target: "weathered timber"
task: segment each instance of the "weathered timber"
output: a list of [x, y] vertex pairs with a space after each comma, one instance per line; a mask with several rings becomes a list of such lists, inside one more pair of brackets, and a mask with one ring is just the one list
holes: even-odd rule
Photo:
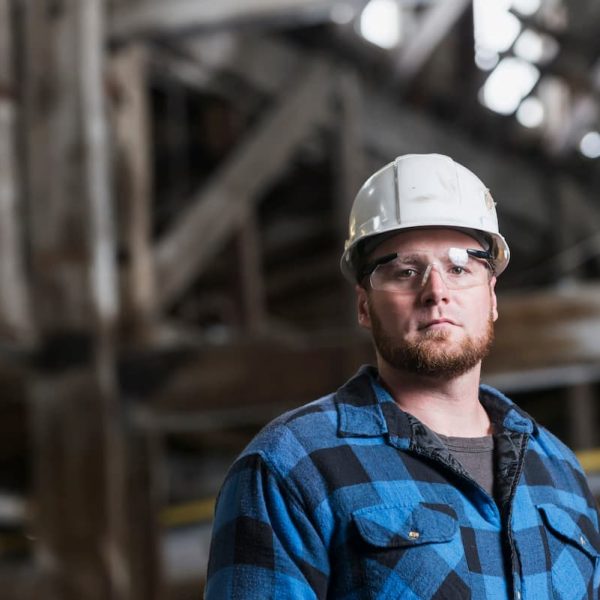
[[13, 566], [10, 567], [6, 566], [0, 569], [0, 587], [2, 598], [9, 600], [38, 600], [43, 597], [45, 599], [54, 600], [51, 596], [46, 594], [46, 588], [45, 583], [40, 577], [40, 572], [31, 565]]
[[[115, 11], [110, 29], [112, 37], [116, 39], [129, 39], [142, 36], [177, 36], [183, 33], [218, 27], [230, 27], [241, 23], [269, 21], [273, 24], [277, 24], [303, 21], [329, 21], [331, 17], [331, 9], [340, 2], [332, 0], [221, 0], [217, 2], [210, 0], [172, 0], [167, 4], [157, 0], [129, 4]], [[345, 3], [359, 5], [359, 1], [349, 0]]]
[[337, 141], [335, 169], [336, 185], [336, 202], [334, 217], [333, 229], [337, 230], [341, 248], [348, 234], [347, 224], [353, 199], [357, 192], [359, 187], [368, 174], [363, 154], [363, 146], [359, 124], [364, 110], [360, 83], [356, 73], [348, 70], [342, 70], [337, 74], [335, 92], [339, 107], [337, 114]]
[[[324, 281], [330, 280], [335, 281], [341, 285], [344, 281], [339, 269], [339, 257], [334, 255], [323, 258], [319, 257], [304, 259], [295, 258], [293, 268], [285, 264], [278, 268], [273, 270], [266, 284], [269, 297], [280, 297], [289, 294], [295, 294], [305, 286], [307, 282]], [[354, 301], [345, 297], [343, 300], [354, 310]]]
[[569, 423], [569, 438], [575, 450], [596, 447], [598, 443], [597, 426], [597, 400], [594, 393], [593, 386], [588, 383], [571, 386], [565, 391], [566, 397], [567, 411]]
[[277, 94], [294, 79], [294, 75], [300, 68], [306, 57], [302, 52], [280, 40], [275, 40], [263, 35], [251, 35], [227, 31], [183, 40], [176, 45], [182, 50], [181, 54], [191, 57], [196, 64], [213, 73], [227, 73], [246, 81], [259, 92], [270, 95]]
[[40, 370], [31, 376], [31, 412], [34, 452], [35, 529], [39, 534], [36, 553], [44, 578], [49, 582], [43, 597], [60, 600], [123, 600], [130, 597], [131, 582], [128, 560], [124, 482], [124, 453], [114, 378], [114, 328], [118, 315], [111, 185], [109, 176], [104, 78], [104, 49], [103, 2], [99, 0], [68, 0], [58, 3], [24, 1], [24, 76], [27, 155], [33, 301], [41, 341]]
[[29, 343], [33, 341], [33, 325], [31, 317], [29, 291], [26, 279], [24, 254], [25, 248], [21, 226], [22, 200], [17, 157], [17, 92], [13, 66], [14, 54], [13, 17], [11, 9], [14, 3], [10, 0], [0, 0], [0, 337], [16, 342]]
[[106, 568], [105, 554], [107, 510], [104, 490], [109, 484], [104, 466], [107, 458], [103, 431], [102, 396], [93, 372], [79, 371], [59, 377], [39, 378], [32, 393], [32, 426], [38, 512], [35, 528], [38, 561], [46, 580], [45, 596], [54, 600], [103, 600], [114, 597]]
[[129, 513], [131, 545], [134, 550], [131, 554], [131, 566], [134, 585], [132, 600], [163, 600], [167, 598], [165, 573], [162, 561], [162, 541], [163, 529], [159, 521], [161, 509], [166, 505], [164, 453], [164, 437], [153, 432], [133, 427], [128, 434], [128, 453], [136, 459], [131, 462], [130, 474], [127, 484], [128, 503], [133, 510]]
[[[336, 94], [339, 106], [337, 128], [335, 172], [336, 189], [332, 228], [336, 233], [339, 249], [343, 248], [348, 235], [348, 221], [353, 200], [361, 184], [367, 177], [365, 160], [359, 124], [363, 111], [361, 87], [356, 73], [348, 70], [343, 70], [338, 74], [336, 84]], [[356, 327], [356, 313], [354, 302], [349, 301], [351, 294], [351, 287], [338, 276], [342, 286], [342, 291], [339, 295], [339, 312], [348, 325]]]
[[237, 245], [239, 273], [238, 273], [241, 298], [243, 328], [251, 334], [260, 334], [266, 326], [267, 312], [265, 301], [265, 292], [264, 275], [262, 267], [262, 256], [258, 226], [256, 215], [252, 211], [242, 224], [237, 239]]
[[[366, 168], [369, 173], [400, 154], [415, 152], [440, 152], [452, 156], [475, 171], [490, 188], [497, 202], [502, 228], [508, 236], [512, 248], [528, 256], [537, 253], [547, 242], [546, 233], [552, 229], [554, 220], [547, 208], [547, 191], [540, 183], [548, 176], [539, 161], [510, 157], [493, 148], [479, 146], [465, 136], [463, 131], [445, 123], [435, 122], [408, 106], [398, 106], [379, 92], [360, 84], [363, 107], [356, 124], [363, 154], [376, 157]], [[208, 68], [231, 73], [266, 93], [274, 93], [289, 77], [289, 64], [297, 64], [303, 60], [303, 53], [297, 49], [273, 39], [263, 40], [241, 35], [226, 39], [219, 36], [197, 42], [191, 39], [180, 41], [181, 48]], [[598, 211], [589, 199], [593, 197], [593, 191], [582, 182], [572, 182], [586, 206], [586, 225], [598, 222]], [[458, 4], [428, 9], [451, 12], [458, 9]], [[568, 179], [568, 173], [563, 169], [556, 169], [557, 180]], [[505, 277], [512, 282], [517, 274], [510, 270]], [[588, 246], [596, 244], [593, 239]], [[445, 23], [450, 28], [450, 20]]]
[[563, 177], [554, 182], [555, 195], [559, 204], [558, 213], [559, 217], [554, 225], [554, 236], [557, 241], [555, 254], [548, 256], [546, 265], [542, 265], [542, 269], [551, 270], [559, 269], [560, 274], [567, 277], [576, 275], [579, 268], [588, 261], [593, 261], [600, 267], [600, 232], [598, 226], [600, 222], [600, 209], [598, 205], [589, 201], [584, 191], [574, 179]]
[[600, 359], [600, 346], [597, 342], [600, 337], [600, 286], [596, 284], [579, 284], [569, 287], [544, 291], [505, 295], [500, 297], [499, 308], [500, 317], [496, 324], [496, 338], [493, 353], [488, 362], [489, 371], [496, 373], [548, 367], [558, 367], [581, 364], [597, 364]]
[[126, 260], [122, 268], [122, 322], [129, 337], [136, 341], [143, 341], [151, 338], [153, 325], [156, 318], [154, 267], [152, 260], [151, 229], [152, 184], [152, 170], [150, 156], [151, 140], [147, 85], [147, 72], [148, 54], [146, 48], [138, 44], [122, 47], [113, 57], [111, 63], [111, 74], [114, 85], [113, 120], [118, 160], [117, 176], [121, 231], [120, 242], [125, 252]]
[[91, 253], [87, 243], [88, 225], [85, 197], [83, 193], [86, 163], [81, 124], [80, 93], [78, 75], [81, 56], [77, 31], [77, 14], [69, 2], [55, 5], [56, 11], [46, 10], [46, 3], [25, 2], [25, 66], [24, 89], [28, 187], [31, 242], [33, 246], [31, 260], [39, 301], [35, 302], [36, 317], [42, 328], [86, 328], [91, 310], [91, 295], [86, 293], [82, 299], [82, 290], [89, 290], [89, 274], [86, 268]]
[[[157, 409], [169, 411], [169, 419], [174, 428], [187, 426], [175, 415], [193, 411], [217, 410], [214, 419], [204, 414], [198, 415], [197, 427], [209, 427], [207, 420], [215, 426], [225, 417], [217, 411], [246, 409], [255, 410], [257, 405], [276, 405], [282, 408], [301, 404], [337, 388], [361, 363], [373, 361], [370, 338], [355, 331], [345, 331], [309, 334], [292, 344], [266, 340], [234, 344], [227, 347], [209, 347], [188, 353], [151, 398], [150, 403]], [[600, 347], [596, 342], [600, 335], [600, 286], [578, 286], [570, 291], [512, 295], [500, 298], [500, 318], [496, 325], [496, 338], [492, 352], [484, 362], [483, 380], [511, 392], [600, 381]], [[195, 427], [191, 419], [187, 424], [188, 431]]]
[[421, 70], [435, 50], [447, 35], [459, 19], [472, 4], [471, 0], [446, 0], [446, 1], [434, 4], [423, 14], [420, 26], [413, 31], [407, 43], [401, 47], [400, 53], [396, 69], [397, 74], [404, 84], [408, 84]]
[[171, 411], [195, 409], [209, 409], [221, 411], [243, 407], [251, 411], [260, 410], [260, 405], [278, 404], [282, 412], [288, 407], [301, 404], [336, 389], [353, 371], [355, 365], [349, 365], [343, 358], [343, 352], [354, 352], [357, 345], [362, 349], [360, 362], [369, 362], [372, 358], [370, 342], [366, 337], [345, 334], [336, 336], [313, 335], [302, 344], [282, 344], [261, 340], [250, 343], [233, 344], [227, 347], [212, 347], [201, 350], [183, 362], [181, 366], [150, 400], [153, 406]]
[[328, 115], [331, 89], [330, 78], [331, 70], [328, 65], [319, 61], [308, 62], [306, 71], [298, 77], [295, 87], [285, 92], [271, 111], [248, 136], [193, 201], [192, 207], [183, 212], [155, 247], [159, 306], [166, 307], [188, 286], [217, 251], [220, 246], [246, 218], [250, 203], [257, 202], [259, 194], [280, 174], [294, 151], [310, 130]]

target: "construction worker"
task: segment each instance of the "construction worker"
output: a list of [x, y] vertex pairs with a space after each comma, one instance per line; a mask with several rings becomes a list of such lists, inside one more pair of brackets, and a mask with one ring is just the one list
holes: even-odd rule
[[599, 598], [600, 577], [600, 537], [595, 503], [575, 456], [566, 446], [498, 391], [480, 383], [481, 364], [492, 343], [494, 322], [498, 317], [495, 282], [509, 262], [509, 247], [498, 230], [495, 204], [487, 188], [472, 172], [443, 155], [409, 155], [401, 156], [370, 177], [358, 193], [351, 212], [349, 236], [341, 262], [342, 273], [356, 285], [359, 324], [371, 332], [378, 366], [364, 367], [335, 393], [281, 416], [259, 433], [229, 471], [217, 503], [206, 590], [207, 600], [240, 599], [551, 599]]

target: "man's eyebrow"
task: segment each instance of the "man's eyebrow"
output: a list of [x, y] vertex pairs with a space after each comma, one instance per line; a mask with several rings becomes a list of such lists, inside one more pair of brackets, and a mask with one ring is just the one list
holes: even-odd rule
[[408, 253], [399, 252], [395, 253], [397, 254], [397, 260], [412, 261], [416, 261], [422, 259], [424, 255], [423, 253], [418, 253], [413, 251], [409, 251]]

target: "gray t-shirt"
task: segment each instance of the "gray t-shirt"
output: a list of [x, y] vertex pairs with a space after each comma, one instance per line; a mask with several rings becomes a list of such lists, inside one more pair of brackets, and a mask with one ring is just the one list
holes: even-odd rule
[[494, 439], [492, 435], [481, 437], [470, 438], [460, 437], [450, 437], [435, 433], [446, 446], [453, 455], [475, 481], [494, 498]]

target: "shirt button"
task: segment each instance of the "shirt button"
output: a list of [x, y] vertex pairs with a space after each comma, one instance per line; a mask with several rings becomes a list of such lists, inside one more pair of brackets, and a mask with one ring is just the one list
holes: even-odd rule
[[517, 590], [515, 594], [516, 600], [521, 600], [521, 592]]
[[580, 536], [579, 540], [582, 546], [585, 546], [586, 545], [586, 541], [584, 537], [582, 536]]
[[412, 530], [410, 532], [409, 530], [408, 537], [412, 540], [416, 540], [420, 537], [420, 533], [418, 531]]

